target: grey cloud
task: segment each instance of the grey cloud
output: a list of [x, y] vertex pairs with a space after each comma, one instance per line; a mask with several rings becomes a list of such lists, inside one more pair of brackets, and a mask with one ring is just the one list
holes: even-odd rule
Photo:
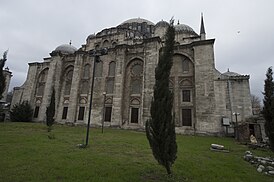
[[49, 56], [49, 53], [61, 44], [68, 43], [71, 39], [74, 46], [79, 48], [85, 41], [87, 36], [108, 27], [116, 26], [122, 22], [130, 18], [139, 17], [147, 19], [156, 23], [163, 19], [167, 21], [173, 16], [177, 20], [192, 27], [199, 34], [200, 14], [204, 12], [205, 27], [208, 38], [216, 38], [215, 45], [215, 57], [217, 69], [224, 73], [229, 68], [233, 71], [250, 75], [251, 92], [262, 97], [261, 92], [263, 88], [263, 81], [265, 77], [265, 72], [268, 67], [273, 65], [274, 58], [273, 54], [274, 38], [273, 39], [274, 25], [272, 22], [274, 17], [274, 1], [270, 0], [265, 0], [263, 3], [258, 0], [244, 0], [240, 1], [236, 0], [227, 1], [211, 0], [206, 1], [202, 0], [191, 1], [189, 0], [172, 0], [168, 1], [164, 0], [132, 0], [134, 1], [122, 0], [113, 1], [111, 0], [100, 1], [80, 0], [50, 0], [46, 1], [26, 0], [18, 1], [2, 0], [0, 8], [0, 53], [9, 48], [8, 61], [6, 64], [13, 72], [11, 87], [22, 85], [26, 76], [29, 62], [43, 61], [43, 58]]

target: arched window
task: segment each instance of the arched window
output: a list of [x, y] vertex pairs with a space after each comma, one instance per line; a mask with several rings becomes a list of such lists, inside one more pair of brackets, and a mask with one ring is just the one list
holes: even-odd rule
[[113, 49], [117, 44], [116, 42], [113, 42], [112, 45]]
[[39, 96], [43, 96], [44, 91], [45, 87], [45, 83], [38, 83], [37, 91], [36, 95]]
[[38, 81], [39, 79], [39, 82], [46, 82], [47, 74], [48, 76], [48, 70], [50, 69], [47, 68], [45, 69], [40, 73], [39, 77]]
[[116, 64], [113, 60], [109, 65], [109, 71], [108, 76], [113, 77], [115, 77], [115, 72]]
[[87, 64], [84, 66], [83, 77], [84, 79], [88, 79], [90, 76], [90, 66], [91, 65]]
[[143, 66], [144, 68], [143, 60], [142, 60], [138, 58], [134, 58], [136, 59], [131, 60], [127, 66], [126, 69], [124, 95], [123, 94], [125, 104], [125, 108], [122, 113], [124, 118], [127, 118], [129, 123], [134, 123], [139, 124], [142, 120], [140, 112], [142, 110], [140, 110], [142, 103], [142, 98], [143, 78]]
[[189, 72], [189, 60], [187, 58], [183, 58], [182, 63], [182, 71], [185, 72]]
[[73, 70], [72, 69], [68, 71], [67, 72], [65, 76], [65, 88], [64, 95], [70, 95], [71, 86], [73, 74]]
[[141, 94], [142, 88], [142, 79], [143, 69], [143, 65], [141, 61], [135, 61], [130, 65], [132, 65], [131, 68], [130, 72], [131, 72], [130, 90], [130, 94]]
[[101, 60], [100, 62], [96, 63], [95, 72], [95, 77], [102, 77], [103, 64]]
[[102, 47], [104, 48], [108, 48], [109, 46], [109, 41], [107, 40], [106, 39], [103, 43]]
[[39, 74], [37, 86], [36, 95], [39, 96], [43, 96], [44, 91], [45, 87], [46, 79], [47, 79], [48, 71], [49, 69], [47, 68], [45, 69]]

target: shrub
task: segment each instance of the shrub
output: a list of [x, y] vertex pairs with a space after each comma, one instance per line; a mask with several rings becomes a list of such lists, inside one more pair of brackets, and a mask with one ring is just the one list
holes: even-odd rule
[[27, 102], [29, 101], [23, 101], [23, 102], [19, 104], [15, 104], [13, 107], [10, 112], [10, 117], [11, 121], [16, 122], [31, 122], [32, 120], [33, 111], [29, 103]]

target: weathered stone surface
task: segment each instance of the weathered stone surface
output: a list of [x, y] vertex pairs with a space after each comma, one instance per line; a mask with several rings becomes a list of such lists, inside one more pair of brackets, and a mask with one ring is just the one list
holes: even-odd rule
[[252, 152], [250, 151], [246, 151], [245, 154], [248, 155], [246, 154], [251, 155], [252, 155]]
[[215, 144], [211, 144], [211, 147], [214, 149], [223, 150], [224, 148], [224, 146], [223, 145]]
[[270, 166], [267, 166], [266, 169], [270, 171], [274, 171], [274, 167]]
[[260, 174], [263, 170], [263, 168], [258, 167], [257, 170]]
[[250, 154], [246, 154], [244, 157], [244, 159], [247, 161], [251, 161], [249, 160], [253, 159], [253, 156]]

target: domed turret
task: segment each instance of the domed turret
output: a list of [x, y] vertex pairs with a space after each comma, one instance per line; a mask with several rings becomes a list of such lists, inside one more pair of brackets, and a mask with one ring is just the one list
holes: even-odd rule
[[72, 54], [76, 51], [78, 51], [76, 50], [78, 49], [73, 46], [69, 44], [64, 44], [59, 46], [53, 51], [56, 52], [60, 52], [64, 54]]

